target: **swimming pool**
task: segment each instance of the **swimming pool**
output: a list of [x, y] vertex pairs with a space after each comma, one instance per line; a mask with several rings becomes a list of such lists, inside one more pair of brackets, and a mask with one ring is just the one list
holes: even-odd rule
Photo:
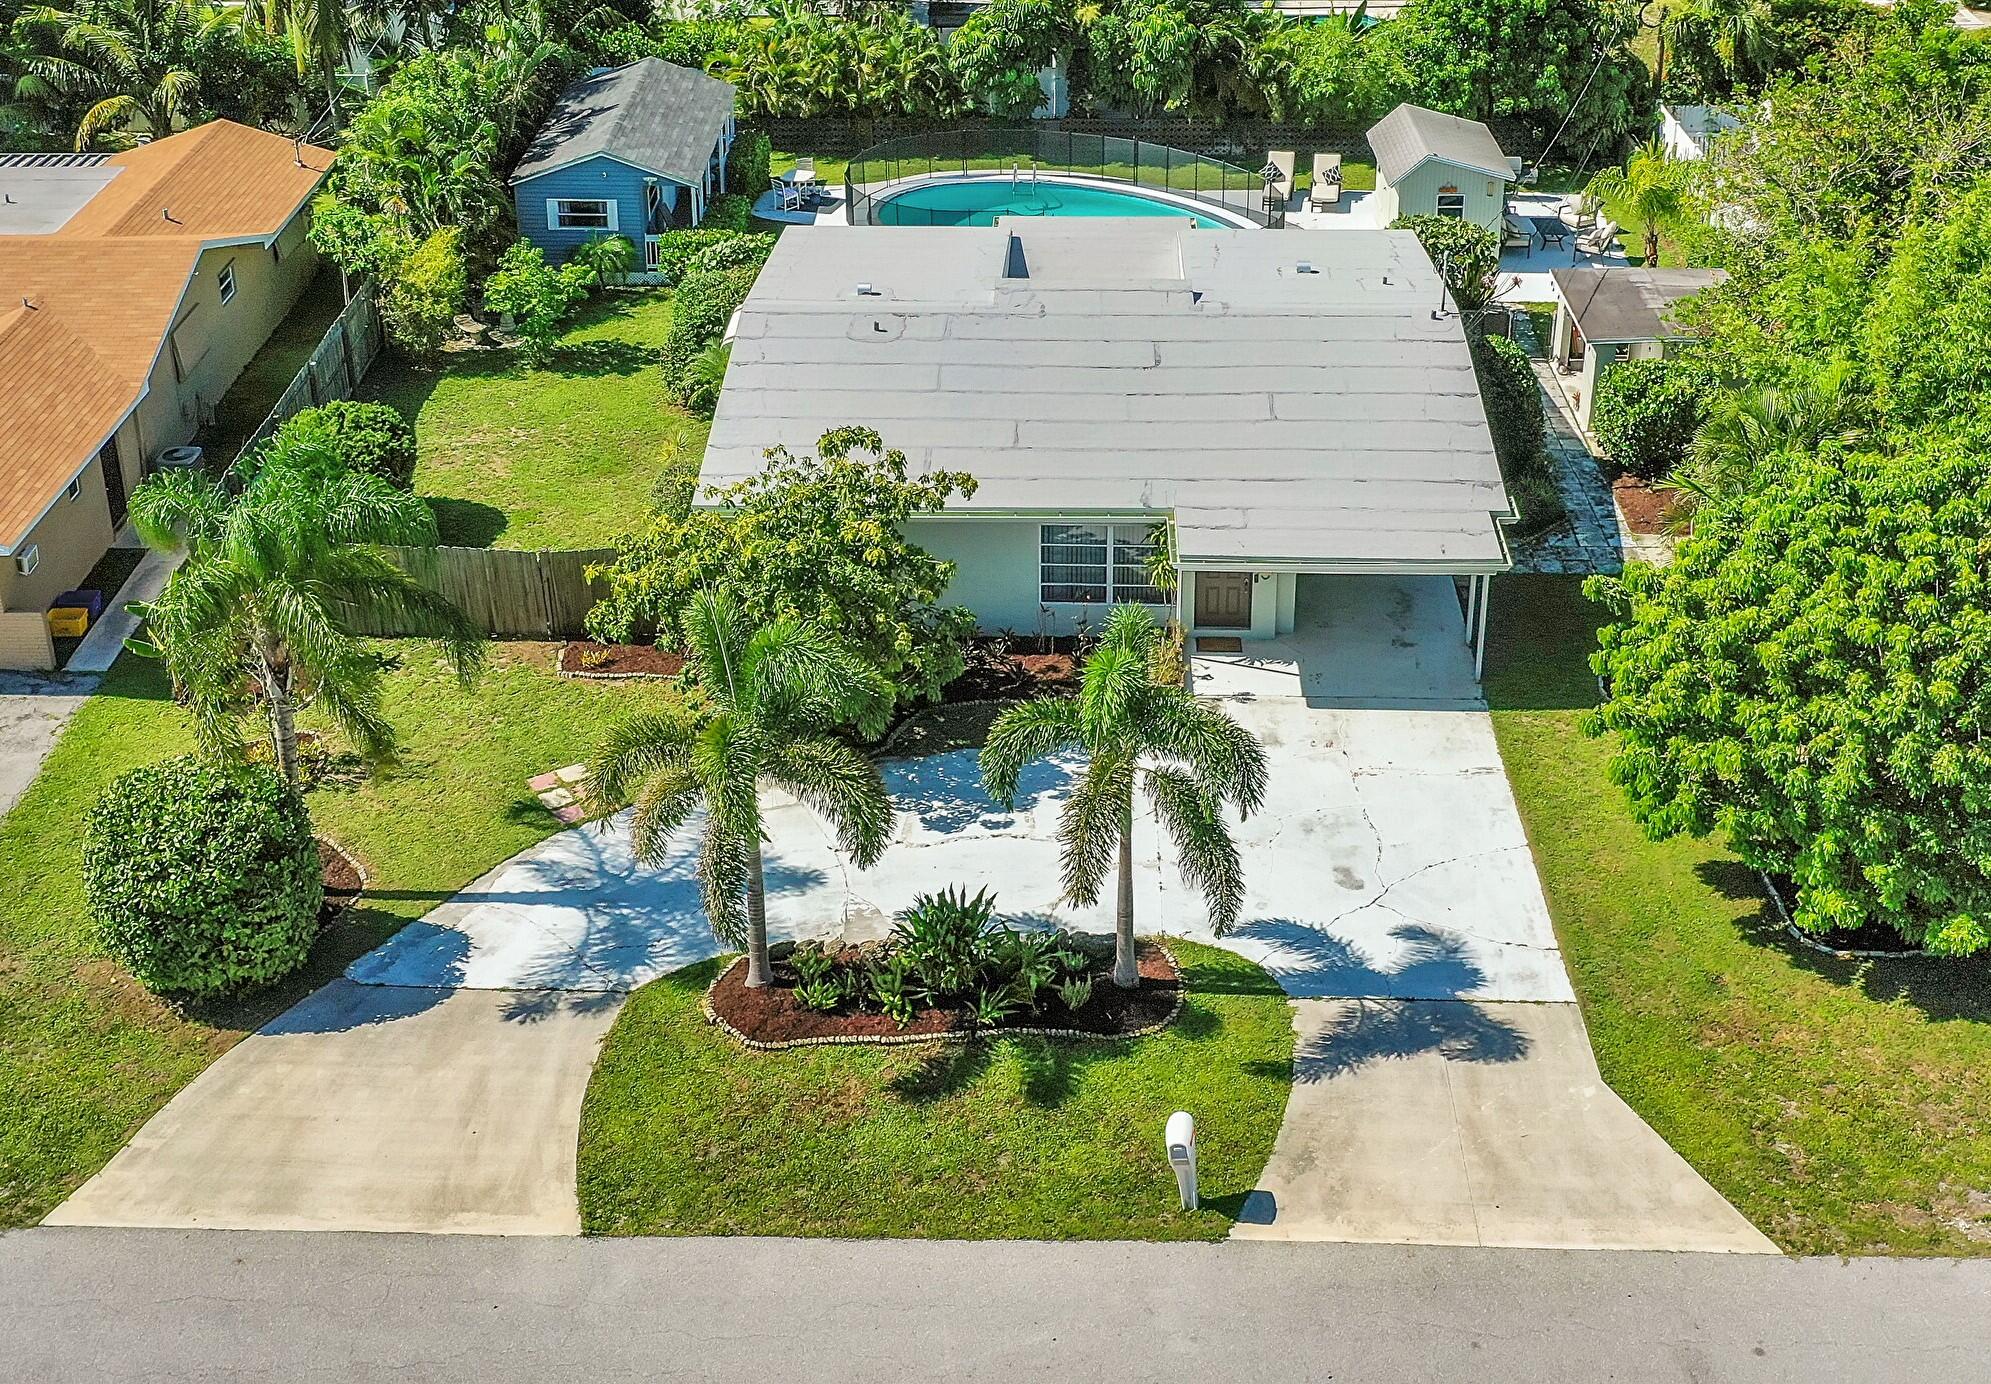
[[925, 182], [881, 200], [875, 208], [875, 222], [887, 225], [989, 226], [1002, 216], [1110, 217], [1189, 217], [1199, 228], [1219, 228], [1237, 224], [1190, 210], [1187, 206], [1134, 192], [1048, 178], [1017, 180], [1002, 177]]

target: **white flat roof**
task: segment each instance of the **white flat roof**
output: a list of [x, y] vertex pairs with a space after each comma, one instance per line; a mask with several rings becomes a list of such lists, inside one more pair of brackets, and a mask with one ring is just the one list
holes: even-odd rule
[[1410, 232], [1195, 229], [1185, 218], [1020, 220], [983, 228], [814, 227], [784, 235], [743, 308], [700, 478], [722, 485], [759, 471], [767, 447], [807, 450], [832, 426], [872, 425], [918, 469], [963, 469], [980, 482], [975, 497], [949, 505], [950, 515], [1175, 514], [1180, 559], [1188, 566], [1252, 564], [1314, 570], [1499, 570], [1508, 564], [1497, 518], [1511, 516], [1459, 318], [1438, 314], [1439, 278]]

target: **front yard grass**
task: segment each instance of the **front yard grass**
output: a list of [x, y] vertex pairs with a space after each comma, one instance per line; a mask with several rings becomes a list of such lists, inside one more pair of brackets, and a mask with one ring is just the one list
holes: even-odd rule
[[84, 903], [80, 853], [84, 816], [104, 787], [121, 772], [191, 748], [185, 716], [171, 703], [159, 665], [125, 656], [76, 714], [27, 794], [0, 822], [0, 1228], [34, 1223], [111, 1156], [154, 1111], [237, 1040], [337, 973], [348, 961], [510, 855], [559, 828], [524, 786], [526, 776], [583, 758], [607, 716], [669, 694], [653, 684], [606, 684], [556, 678], [546, 645], [498, 645], [491, 668], [476, 688], [464, 693], [427, 646], [401, 641], [386, 646], [403, 661], [389, 677], [386, 711], [401, 732], [405, 751], [400, 769], [350, 788], [319, 787], [308, 798], [315, 824], [357, 858], [370, 877], [362, 905], [321, 939], [303, 976], [244, 1002], [181, 1009], [154, 998], [97, 949]]
[[432, 369], [390, 353], [367, 378], [365, 396], [392, 404], [415, 425], [418, 449], [415, 489], [435, 508], [443, 544], [528, 549], [581, 549], [607, 546], [647, 517], [655, 477], [670, 461], [701, 456], [709, 425], [673, 404], [657, 362], [673, 316], [667, 290], [603, 293], [584, 306], [545, 370], [525, 371], [507, 350], [453, 353]]
[[1585, 659], [1600, 617], [1571, 578], [1513, 577], [1496, 583], [1487, 685], [1497, 737], [1604, 1076], [1709, 1182], [1787, 1251], [1805, 1254], [1991, 1255], [1991, 968], [1979, 961], [1839, 960], [1803, 948], [1783, 932], [1755, 877], [1715, 840], [1646, 841], [1605, 769], [1612, 746], [1581, 734], [1577, 717], [1597, 696]]
[[[893, 1048], [840, 1046], [761, 1052], [742, 1049], [704, 1021], [698, 1001], [724, 961], [701, 964], [654, 981], [634, 994], [606, 1041], [583, 1105], [578, 1186], [584, 1227], [595, 1234], [738, 1234], [867, 1237], [1215, 1240], [1224, 1237], [1264, 1167], [1286, 1106], [1294, 1045], [1289, 1006], [1275, 981], [1257, 966], [1220, 949], [1173, 942], [1191, 991], [1182, 1016], [1164, 1033], [1129, 1042], [1076, 1043], [1033, 1038]], [[1161, 1145], [1164, 1122], [1178, 1108], [1197, 1114], [1203, 1210], [1181, 1212]]]

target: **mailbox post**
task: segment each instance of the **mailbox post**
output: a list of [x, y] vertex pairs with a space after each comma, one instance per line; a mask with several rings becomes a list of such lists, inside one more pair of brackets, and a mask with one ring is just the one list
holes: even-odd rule
[[1177, 1179], [1182, 1209], [1195, 1211], [1199, 1206], [1196, 1163], [1196, 1137], [1193, 1117], [1187, 1112], [1177, 1111], [1168, 1118], [1165, 1130], [1165, 1145], [1167, 1157]]

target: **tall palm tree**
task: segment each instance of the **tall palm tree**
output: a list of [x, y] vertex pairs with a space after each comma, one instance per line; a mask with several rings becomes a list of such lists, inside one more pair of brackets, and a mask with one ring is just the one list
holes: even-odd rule
[[137, 487], [130, 505], [136, 528], [150, 547], [186, 557], [153, 604], [137, 608], [149, 624], [147, 641], [133, 641], [134, 651], [164, 658], [204, 747], [218, 753], [241, 749], [241, 717], [259, 705], [267, 720], [274, 759], [289, 783], [299, 785], [295, 715], [305, 705], [318, 703], [362, 755], [375, 763], [392, 758], [395, 733], [381, 711], [382, 661], [351, 628], [351, 609], [389, 601], [423, 634], [435, 637], [466, 682], [482, 666], [484, 635], [453, 604], [413, 582], [380, 548], [390, 544], [434, 545], [434, 515], [426, 502], [374, 476], [345, 472], [319, 443], [278, 442], [238, 500], [222, 484], [195, 473], [165, 472]]
[[1678, 38], [1700, 45], [1720, 62], [1729, 85], [1748, 87], [1770, 74], [1780, 58], [1776, 17], [1764, 0], [1697, 0], [1693, 5], [1669, 20]]
[[1622, 169], [1605, 168], [1592, 179], [1587, 190], [1593, 196], [1620, 201], [1639, 222], [1643, 231], [1645, 265], [1657, 268], [1660, 227], [1680, 215], [1688, 203], [1687, 165], [1668, 156], [1662, 144], [1655, 138], [1634, 151]]
[[894, 814], [881, 777], [871, 758], [833, 733], [884, 691], [881, 677], [809, 623], [787, 618], [755, 629], [732, 595], [707, 588], [694, 599], [685, 624], [690, 667], [713, 712], [700, 720], [661, 714], [635, 716], [612, 731], [590, 763], [590, 805], [604, 811], [633, 800], [632, 840], [638, 860], [661, 864], [676, 834], [701, 806], [705, 809], [698, 872], [702, 900], [714, 933], [724, 944], [744, 947], [748, 957], [747, 986], [765, 986], [770, 980], [762, 845], [765, 837], [759, 790], [764, 782], [785, 788], [831, 823], [841, 847], [860, 868], [877, 862], [887, 843]]
[[216, 43], [225, 41], [234, 19], [225, 13], [184, 0], [78, 0], [70, 10], [41, 4], [22, 11], [16, 29], [36, 49], [26, 60], [29, 73], [65, 97], [91, 101], [78, 124], [74, 147], [84, 151], [104, 132], [124, 131], [166, 136], [191, 121], [200, 109], [201, 72]]
[[1087, 660], [1078, 696], [1025, 702], [1004, 712], [992, 728], [980, 758], [985, 789], [1001, 805], [1012, 806], [1024, 765], [1072, 746], [1087, 754], [1087, 767], [1064, 807], [1058, 830], [1066, 899], [1077, 906], [1094, 904], [1117, 857], [1115, 984], [1127, 988], [1139, 985], [1133, 931], [1132, 836], [1135, 789], [1140, 784], [1176, 848], [1185, 880], [1203, 893], [1219, 934], [1234, 924], [1243, 902], [1243, 872], [1223, 814], [1227, 804], [1247, 816], [1263, 802], [1267, 763], [1257, 739], [1227, 716], [1178, 687], [1159, 685], [1152, 674], [1160, 632], [1146, 608], [1125, 603], [1111, 610], [1100, 643]]

